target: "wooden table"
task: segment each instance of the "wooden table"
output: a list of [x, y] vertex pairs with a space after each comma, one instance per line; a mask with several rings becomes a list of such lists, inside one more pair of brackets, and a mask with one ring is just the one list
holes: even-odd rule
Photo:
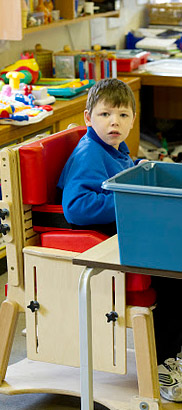
[[[157, 75], [151, 74], [141, 69], [128, 73], [126, 73], [128, 78], [139, 77], [141, 81], [141, 87], [152, 86], [153, 88], [153, 110], [155, 118], [170, 119], [182, 120], [182, 77], [177, 76], [161, 75]], [[124, 73], [123, 72], [119, 72], [118, 75], [123, 77]], [[144, 100], [141, 109], [146, 104]]]
[[[43, 133], [48, 129], [50, 133], [54, 133], [67, 128], [69, 124], [73, 123], [77, 123], [79, 125], [85, 125], [84, 118], [83, 114], [86, 107], [86, 102], [87, 96], [86, 94], [69, 101], [56, 101], [53, 105], [53, 115], [49, 116], [40, 122], [25, 126], [5, 125], [0, 125], [0, 147], [2, 147], [11, 144], [22, 142], [26, 139], [32, 136]], [[131, 77], [124, 76], [120, 79], [129, 84], [134, 93], [136, 101], [136, 105], [137, 117], [134, 126], [129, 135], [127, 141], [130, 151], [132, 156], [136, 156], [138, 150], [140, 135], [140, 103], [139, 99], [140, 97], [139, 93], [140, 89], [140, 79]]]
[[77, 265], [81, 265], [85, 267], [80, 277], [79, 290], [79, 313], [80, 335], [80, 366], [81, 388], [81, 410], [93, 410], [93, 377], [92, 354], [92, 331], [91, 308], [91, 300], [90, 281], [92, 276], [97, 275], [104, 269], [109, 269], [124, 272], [138, 273], [177, 278], [182, 278], [182, 272], [165, 271], [161, 270], [139, 268], [124, 266], [120, 264], [118, 244], [118, 240], [117, 235], [115, 235], [100, 244], [73, 258], [73, 264]]
[[118, 72], [118, 76], [122, 76], [127, 75], [128, 78], [133, 77], [139, 77], [141, 80], [141, 85], [161, 86], [170, 87], [182, 87], [182, 75], [181, 77], [177, 76], [162, 75], [158, 74], [157, 75], [149, 73], [142, 69], [138, 70], [135, 70], [131, 72], [127, 73], [122, 72]]

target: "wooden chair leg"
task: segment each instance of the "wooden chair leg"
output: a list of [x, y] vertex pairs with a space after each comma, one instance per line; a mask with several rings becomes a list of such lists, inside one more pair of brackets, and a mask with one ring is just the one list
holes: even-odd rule
[[160, 391], [159, 386], [157, 364], [156, 351], [154, 331], [153, 322], [153, 315], [151, 310], [147, 308], [137, 307], [133, 308], [132, 317], [133, 330], [135, 349], [138, 378], [139, 396], [144, 397], [155, 399], [160, 399]]
[[15, 302], [13, 302], [6, 300], [1, 304], [0, 313], [0, 386], [5, 377], [8, 364], [10, 355], [16, 327], [18, 315], [18, 304]]

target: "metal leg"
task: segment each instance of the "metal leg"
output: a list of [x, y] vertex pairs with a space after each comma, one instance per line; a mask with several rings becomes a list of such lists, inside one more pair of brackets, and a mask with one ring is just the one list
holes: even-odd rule
[[92, 327], [91, 304], [91, 296], [90, 283], [91, 277], [100, 273], [103, 269], [84, 268], [79, 281], [79, 317], [80, 339], [80, 369], [81, 391], [81, 410], [93, 410], [93, 374], [92, 351]]

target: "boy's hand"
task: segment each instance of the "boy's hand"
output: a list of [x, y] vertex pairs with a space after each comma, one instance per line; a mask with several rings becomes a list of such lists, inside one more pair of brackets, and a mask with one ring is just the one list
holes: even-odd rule
[[138, 164], [145, 163], [146, 162], [150, 162], [146, 159], [143, 159], [139, 161]]

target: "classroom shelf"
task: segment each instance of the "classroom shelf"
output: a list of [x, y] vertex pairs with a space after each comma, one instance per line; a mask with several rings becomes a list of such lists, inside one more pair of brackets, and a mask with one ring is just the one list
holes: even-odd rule
[[81, 17], [75, 18], [74, 4], [74, 0], [55, 0], [55, 8], [60, 11], [60, 16], [63, 18], [58, 21], [50, 23], [49, 24], [26, 28], [23, 28], [22, 0], [8, 0], [8, 6], [7, 4], [7, 0], [1, 0], [0, 26], [0, 40], [12, 40], [21, 41], [25, 35], [30, 34], [35, 32], [39, 32], [52, 29], [53, 28], [57, 29], [63, 26], [79, 23], [93, 19], [101, 17], [119, 17], [119, 10], [115, 11], [111, 11], [103, 13], [97, 13], [92, 15], [88, 15]]
[[99, 13], [85, 16], [72, 19], [63, 19], [56, 22], [51, 23], [44, 25], [37, 26], [24, 29], [23, 31], [23, 35], [39, 31], [48, 30], [54, 28], [58, 28], [62, 26], [76, 24], [89, 20], [102, 17], [108, 18], [109, 17], [119, 17], [119, 11], [109, 11], [111, 12]]

